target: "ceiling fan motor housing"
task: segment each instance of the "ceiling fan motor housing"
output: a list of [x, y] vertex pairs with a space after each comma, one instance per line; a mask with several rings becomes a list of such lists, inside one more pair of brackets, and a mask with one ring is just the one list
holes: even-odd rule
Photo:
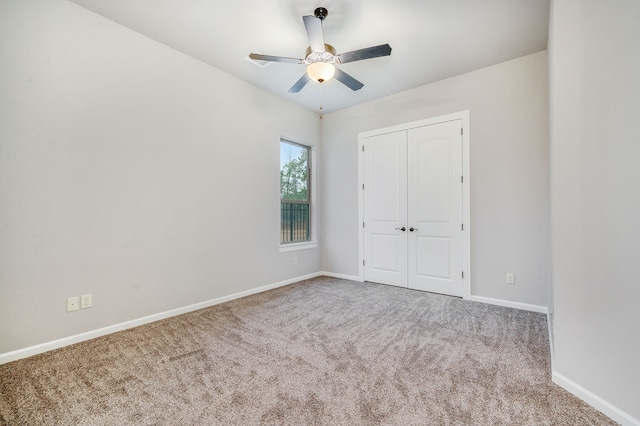
[[327, 16], [328, 15], [328, 11], [326, 8], [322, 7], [319, 7], [315, 9], [314, 13], [315, 17], [319, 18], [320, 20], [324, 20]]
[[310, 46], [307, 49], [305, 55], [304, 63], [309, 64], [316, 62], [322, 62], [333, 63], [335, 58], [336, 52], [335, 48], [330, 45], [325, 43], [325, 52], [319, 52], [313, 51]]

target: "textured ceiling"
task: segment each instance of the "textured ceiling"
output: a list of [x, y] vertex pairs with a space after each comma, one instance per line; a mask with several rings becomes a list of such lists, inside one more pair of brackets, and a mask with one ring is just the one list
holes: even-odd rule
[[[133, 30], [313, 111], [330, 112], [546, 49], [548, 36], [549, 0], [341, 0], [327, 0], [312, 2], [305, 0], [248, 0], [226, 1], [196, 0], [71, 0], [75, 3]], [[303, 58], [308, 42], [302, 16], [311, 15], [317, 6], [327, 7], [330, 16], [323, 22], [325, 42], [334, 46], [339, 53], [381, 44], [389, 43], [393, 50], [391, 56], [344, 64], [339, 67], [366, 85], [355, 93], [334, 79], [323, 84], [311, 82], [298, 94], [291, 94], [287, 91], [305, 72], [305, 65], [272, 63], [263, 69], [245, 59], [251, 51], [280, 56]]]

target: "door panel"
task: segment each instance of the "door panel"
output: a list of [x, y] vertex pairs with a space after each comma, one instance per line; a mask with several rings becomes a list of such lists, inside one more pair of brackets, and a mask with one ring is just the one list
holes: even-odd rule
[[402, 165], [406, 160], [403, 158], [405, 150], [389, 143], [389, 141], [382, 140], [372, 146], [368, 146], [371, 156], [370, 166], [376, 171], [372, 175], [367, 194], [371, 196], [372, 215], [371, 219], [377, 222], [397, 222], [401, 220], [400, 216], [405, 213], [397, 207], [404, 189], [400, 187], [400, 169]]
[[452, 295], [461, 296], [463, 291], [462, 270], [462, 150], [461, 121], [457, 120], [408, 130], [408, 226], [415, 229], [408, 234], [408, 287], [416, 289]]
[[418, 277], [425, 278], [451, 279], [451, 239], [439, 237], [425, 237], [417, 235], [417, 269], [416, 273]]
[[373, 232], [370, 237], [371, 251], [371, 260], [370, 258], [371, 267], [379, 271], [396, 272], [404, 268], [399, 268], [399, 261], [404, 263], [404, 259], [399, 258], [398, 254], [403, 252], [404, 250], [400, 245], [406, 245], [406, 238], [396, 235], [374, 234]]
[[406, 228], [407, 208], [407, 185], [406, 181], [407, 169], [407, 156], [406, 131], [366, 138], [364, 156], [364, 223], [364, 239], [365, 277], [369, 281], [405, 287], [407, 286], [407, 232], [395, 228]]
[[[412, 154], [417, 156], [414, 167], [419, 167], [411, 176], [417, 180], [414, 184], [416, 192], [419, 196], [416, 200], [416, 216], [419, 220], [432, 223], [446, 223], [450, 221], [451, 193], [450, 183], [451, 165], [451, 144], [447, 139], [438, 139], [414, 141]], [[414, 139], [419, 135], [413, 134]]]

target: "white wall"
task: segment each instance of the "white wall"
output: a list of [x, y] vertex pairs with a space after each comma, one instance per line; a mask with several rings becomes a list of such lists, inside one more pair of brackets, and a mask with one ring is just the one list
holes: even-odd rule
[[619, 415], [616, 420], [632, 425], [631, 415], [640, 425], [640, 261], [640, 112], [640, 3], [635, 0], [604, 2], [564, 0], [553, 2], [550, 50], [551, 119], [550, 131], [551, 185], [555, 350], [554, 379], [607, 411], [610, 407], [600, 404], [602, 399], [629, 416]]
[[[319, 249], [296, 252], [298, 264], [292, 265], [292, 253], [279, 254], [279, 138], [281, 134], [317, 146], [320, 138], [320, 117], [312, 113], [63, 0], [1, 0], [0, 13], [0, 354], [10, 351], [319, 271]], [[66, 297], [92, 293], [94, 308], [66, 314]]]
[[[548, 90], [547, 55], [545, 51], [455, 77], [347, 109], [328, 114], [323, 117], [323, 129], [321, 169], [323, 180], [321, 196], [322, 240], [324, 244], [322, 266], [325, 271], [354, 276], [358, 276], [357, 135], [361, 132], [464, 110], [470, 110], [471, 143], [471, 227], [472, 295], [542, 306], [547, 306], [549, 278], [548, 160]], [[505, 272], [516, 273], [516, 285], [505, 285]]]

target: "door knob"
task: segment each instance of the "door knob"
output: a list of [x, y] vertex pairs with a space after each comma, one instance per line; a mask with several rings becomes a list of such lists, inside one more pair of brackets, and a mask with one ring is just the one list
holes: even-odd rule
[[406, 232], [406, 227], [403, 226], [402, 228], [395, 228], [396, 230], [400, 230], [404, 232], [405, 230]]
[[409, 227], [409, 230], [410, 232], [417, 231], [419, 230], [416, 228], [411, 227], [410, 229]]

